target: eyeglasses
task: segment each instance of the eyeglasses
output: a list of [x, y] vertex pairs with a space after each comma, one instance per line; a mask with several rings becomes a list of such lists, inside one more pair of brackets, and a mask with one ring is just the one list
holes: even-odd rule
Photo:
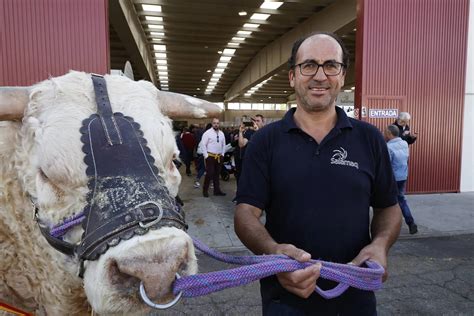
[[327, 61], [322, 64], [320, 64], [313, 62], [306, 62], [295, 65], [300, 67], [300, 71], [302, 75], [307, 76], [314, 76], [318, 71], [320, 66], [321, 68], [322, 66], [323, 71], [326, 76], [334, 76], [340, 74], [341, 71], [345, 64], [339, 62], [331, 61]]

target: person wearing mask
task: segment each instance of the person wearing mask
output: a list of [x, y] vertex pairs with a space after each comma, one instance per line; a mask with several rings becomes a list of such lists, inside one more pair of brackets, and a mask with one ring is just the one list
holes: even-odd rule
[[203, 188], [203, 197], [209, 197], [208, 192], [210, 181], [213, 181], [214, 195], [219, 196], [225, 196], [226, 194], [220, 190], [220, 185], [219, 178], [222, 159], [225, 153], [225, 149], [226, 143], [224, 133], [219, 128], [220, 123], [218, 118], [214, 118], [212, 121], [212, 128], [203, 133], [200, 144], [204, 159], [205, 162], [206, 172]]
[[[311, 258], [334, 262], [361, 265], [367, 260], [373, 260], [382, 265], [387, 273], [387, 253], [400, 233], [401, 213], [397, 200], [397, 187], [394, 179], [386, 144], [382, 135], [373, 125], [347, 117], [346, 112], [335, 105], [337, 96], [343, 86], [349, 59], [348, 52], [341, 40], [335, 34], [318, 32], [310, 35], [294, 43], [289, 61], [289, 84], [294, 88], [297, 107], [289, 110], [282, 120], [266, 125], [253, 135], [247, 144], [243, 171], [239, 181], [234, 221], [235, 231], [243, 243], [256, 254], [284, 254], [301, 262], [308, 262]], [[334, 299], [326, 300], [315, 292], [316, 285], [325, 290], [333, 288], [335, 283], [320, 278], [320, 264], [315, 264], [302, 269], [265, 278], [260, 281], [263, 315], [377, 315], [374, 292], [350, 288], [342, 295]], [[263, 209], [267, 215], [265, 225], [260, 220]], [[370, 214], [371, 206], [374, 210], [372, 220]]]

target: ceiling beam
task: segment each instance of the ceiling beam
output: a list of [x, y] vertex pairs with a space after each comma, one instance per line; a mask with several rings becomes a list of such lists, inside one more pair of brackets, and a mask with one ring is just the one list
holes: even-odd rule
[[225, 95], [225, 101], [229, 102], [238, 97], [245, 92], [251, 87], [283, 69], [286, 65], [287, 60], [291, 53], [291, 49], [294, 42], [300, 38], [315, 31], [326, 31], [335, 32], [356, 20], [356, 0], [338, 0], [329, 6], [313, 15], [305, 21], [292, 29], [262, 49], [249, 64], [244, 70]]
[[127, 0], [112, 1], [109, 1], [109, 15], [110, 21], [121, 41], [124, 45], [130, 57], [137, 68], [133, 72], [139, 72], [141, 77], [148, 79], [156, 85], [157, 81], [157, 78], [155, 73], [154, 60], [149, 49], [148, 48], [147, 39], [144, 33], [143, 33], [140, 21], [137, 16], [132, 3]]

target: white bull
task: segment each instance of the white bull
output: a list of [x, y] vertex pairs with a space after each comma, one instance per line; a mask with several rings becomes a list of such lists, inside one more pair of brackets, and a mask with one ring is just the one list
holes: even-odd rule
[[[51, 247], [42, 236], [34, 218], [30, 196], [36, 201], [41, 221], [50, 227], [83, 210], [88, 192], [86, 170], [82, 148], [80, 129], [82, 121], [97, 111], [91, 75], [85, 73], [73, 72], [63, 76], [47, 80], [25, 90], [0, 88], [0, 124], [0, 300], [12, 305], [38, 314], [57, 315], [86, 314], [91, 308], [98, 313], [140, 314], [149, 311], [139, 296], [139, 282], [143, 281], [148, 296], [159, 303], [172, 299], [171, 286], [176, 274], [187, 275], [197, 273], [197, 265], [192, 240], [184, 231], [169, 227], [153, 230], [142, 236], [135, 236], [112, 247], [96, 261], [86, 261], [84, 279], [77, 277], [78, 260], [64, 255]], [[170, 193], [176, 197], [181, 178], [172, 161], [177, 154], [177, 149], [171, 126], [171, 121], [166, 115], [173, 117], [203, 117], [217, 114], [220, 110], [215, 104], [177, 94], [161, 92], [148, 82], [135, 82], [120, 76], [106, 76], [107, 87], [113, 111], [132, 117], [140, 124], [152, 155]], [[65, 236], [66, 242], [79, 243], [83, 229], [79, 225]], [[23, 116], [22, 122], [12, 120]]]

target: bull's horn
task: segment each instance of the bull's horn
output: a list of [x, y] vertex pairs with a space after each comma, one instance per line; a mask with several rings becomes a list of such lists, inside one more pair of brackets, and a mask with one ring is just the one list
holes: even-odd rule
[[158, 96], [162, 113], [174, 119], [179, 118], [195, 118], [214, 117], [219, 115], [223, 110], [216, 104], [207, 101], [182, 94], [169, 92], [159, 91]]
[[28, 87], [0, 87], [0, 121], [5, 120], [18, 120], [22, 119], [25, 109], [29, 101], [29, 91]]

